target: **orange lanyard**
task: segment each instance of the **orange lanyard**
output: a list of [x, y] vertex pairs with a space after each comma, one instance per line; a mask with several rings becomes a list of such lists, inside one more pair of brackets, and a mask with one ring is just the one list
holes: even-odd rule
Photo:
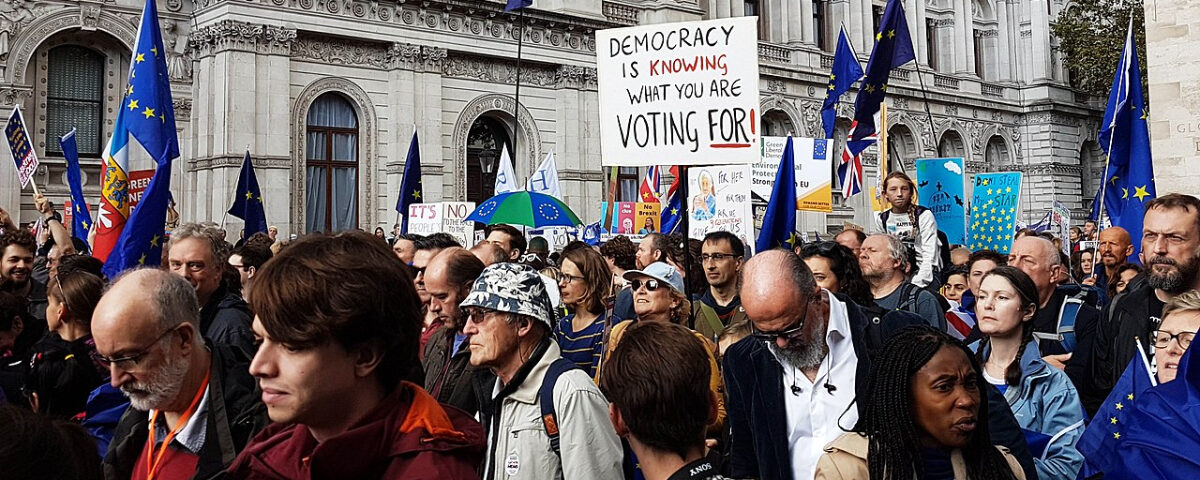
[[195, 412], [209, 384], [210, 372], [208, 372], [203, 382], [194, 397], [189, 407], [177, 421], [175, 425], [169, 432], [156, 455], [154, 454], [155, 434], [155, 422], [159, 412], [153, 409], [150, 413], [150, 422], [149, 427], [147, 463], [147, 480], [153, 480], [163, 457], [169, 445]]

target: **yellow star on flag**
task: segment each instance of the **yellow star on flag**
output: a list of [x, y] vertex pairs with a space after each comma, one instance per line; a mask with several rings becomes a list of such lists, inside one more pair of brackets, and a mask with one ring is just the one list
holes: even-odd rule
[[836, 75], [834, 74], [830, 74], [829, 78], [831, 79], [829, 80], [836, 80]]
[[1114, 435], [1114, 439], [1119, 439], [1121, 438], [1121, 434], [1118, 432], [1114, 432], [1113, 437]]
[[129, 85], [128, 88], [127, 93], [128, 95], [132, 95], [134, 91], [133, 85]]
[[90, 229], [90, 225], [86, 221], [82, 221], [82, 226], [86, 229]]
[[867, 84], [865, 88], [865, 89], [868, 93], [872, 93], [875, 91], [875, 87], [869, 84]]
[[1150, 195], [1147, 191], [1147, 186], [1143, 185], [1144, 186], [1139, 186], [1135, 187], [1135, 192], [1134, 196], [1140, 201], [1144, 202], [1144, 198]]
[[1127, 395], [1127, 399], [1131, 401], [1134, 399], [1134, 394], [1131, 393]]
[[261, 194], [257, 197], [257, 201], [260, 203], [264, 202], [262, 197]]
[[828, 86], [828, 90], [832, 91], [835, 90], [835, 85], [831, 84]]
[[157, 46], [153, 46], [150, 50], [152, 52], [157, 56], [158, 53]]
[[158, 247], [159, 245], [160, 236], [156, 234], [152, 237], [150, 241], [150, 245], [153, 247]]
[[1118, 410], [1122, 410], [1123, 408], [1123, 407], [1122, 403], [1118, 402], [1117, 404], [1116, 402], [1115, 408]]
[[128, 105], [129, 110], [132, 111], [136, 110], [139, 106], [138, 104], [138, 100], [134, 99], [131, 99]]
[[876, 40], [877, 42], [881, 40], [882, 40], [882, 32], [878, 32], [876, 36]]
[[1141, 111], [1143, 112], [1140, 118], [1141, 119], [1146, 120], [1144, 119], [1148, 119], [1148, 112], [1144, 109]]
[[890, 39], [895, 37], [895, 31], [894, 29], [888, 31], [888, 38]]
[[1123, 199], [1127, 199], [1128, 197], [1128, 189], [1126, 188], [1122, 188], [1122, 190], [1123, 194], [1121, 198]]
[[155, 114], [154, 110], [148, 107], [145, 107], [145, 110], [142, 112], [146, 119], [154, 116]]
[[253, 194], [251, 192], [247, 191], [245, 195], [245, 197], [248, 201], [249, 200], [253, 198]]
[[139, 266], [140, 265], [144, 265], [146, 260], [146, 255], [144, 252], [140, 257], [138, 261]]
[[135, 63], [140, 63], [144, 61], [144, 54], [140, 53], [136, 55], [135, 59]]
[[421, 195], [420, 190], [414, 190], [413, 195], [414, 199], [420, 199], [421, 197]]
[[1118, 423], [1118, 419], [1115, 417], [1111, 417], [1110, 419], [1110, 423], [1112, 424], [1116, 424]]
[[671, 215], [678, 215], [679, 211], [677, 208], [672, 208], [671, 211]]

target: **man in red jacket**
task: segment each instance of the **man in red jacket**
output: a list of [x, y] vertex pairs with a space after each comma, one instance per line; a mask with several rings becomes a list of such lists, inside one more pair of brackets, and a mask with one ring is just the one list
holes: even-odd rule
[[272, 425], [255, 437], [230, 468], [232, 478], [474, 479], [482, 457], [484, 436], [480, 425], [457, 408], [442, 406], [420, 387], [406, 380], [418, 365], [417, 352], [421, 323], [419, 299], [404, 267], [386, 245], [367, 233], [356, 232], [302, 239], [268, 262], [257, 276], [251, 304], [257, 315], [252, 328], [260, 345], [249, 370], [258, 379]]

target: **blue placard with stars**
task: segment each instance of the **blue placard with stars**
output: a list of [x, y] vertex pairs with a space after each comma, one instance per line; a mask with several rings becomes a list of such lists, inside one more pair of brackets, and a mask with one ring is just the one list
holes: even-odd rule
[[992, 250], [1004, 254], [1009, 253], [1015, 228], [1015, 222], [1018, 214], [1021, 182], [1021, 172], [1002, 172], [1000, 173], [979, 173], [974, 176], [969, 231], [967, 242], [968, 248], [974, 251], [984, 249]]

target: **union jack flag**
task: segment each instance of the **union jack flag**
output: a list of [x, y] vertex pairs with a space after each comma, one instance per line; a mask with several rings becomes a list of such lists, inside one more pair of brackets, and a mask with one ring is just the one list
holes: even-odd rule
[[639, 197], [642, 202], [648, 202], [659, 203], [658, 192], [659, 194], [660, 178], [659, 167], [655, 166], [651, 166], [648, 171], [641, 184], [639, 192]]
[[[872, 135], [861, 140], [854, 140], [849, 135], [842, 153], [841, 163], [837, 170], [841, 191], [844, 199], [862, 192], [863, 171], [860, 154], [876, 141], [876, 136]], [[853, 122], [849, 132], [854, 132], [858, 122]]]

